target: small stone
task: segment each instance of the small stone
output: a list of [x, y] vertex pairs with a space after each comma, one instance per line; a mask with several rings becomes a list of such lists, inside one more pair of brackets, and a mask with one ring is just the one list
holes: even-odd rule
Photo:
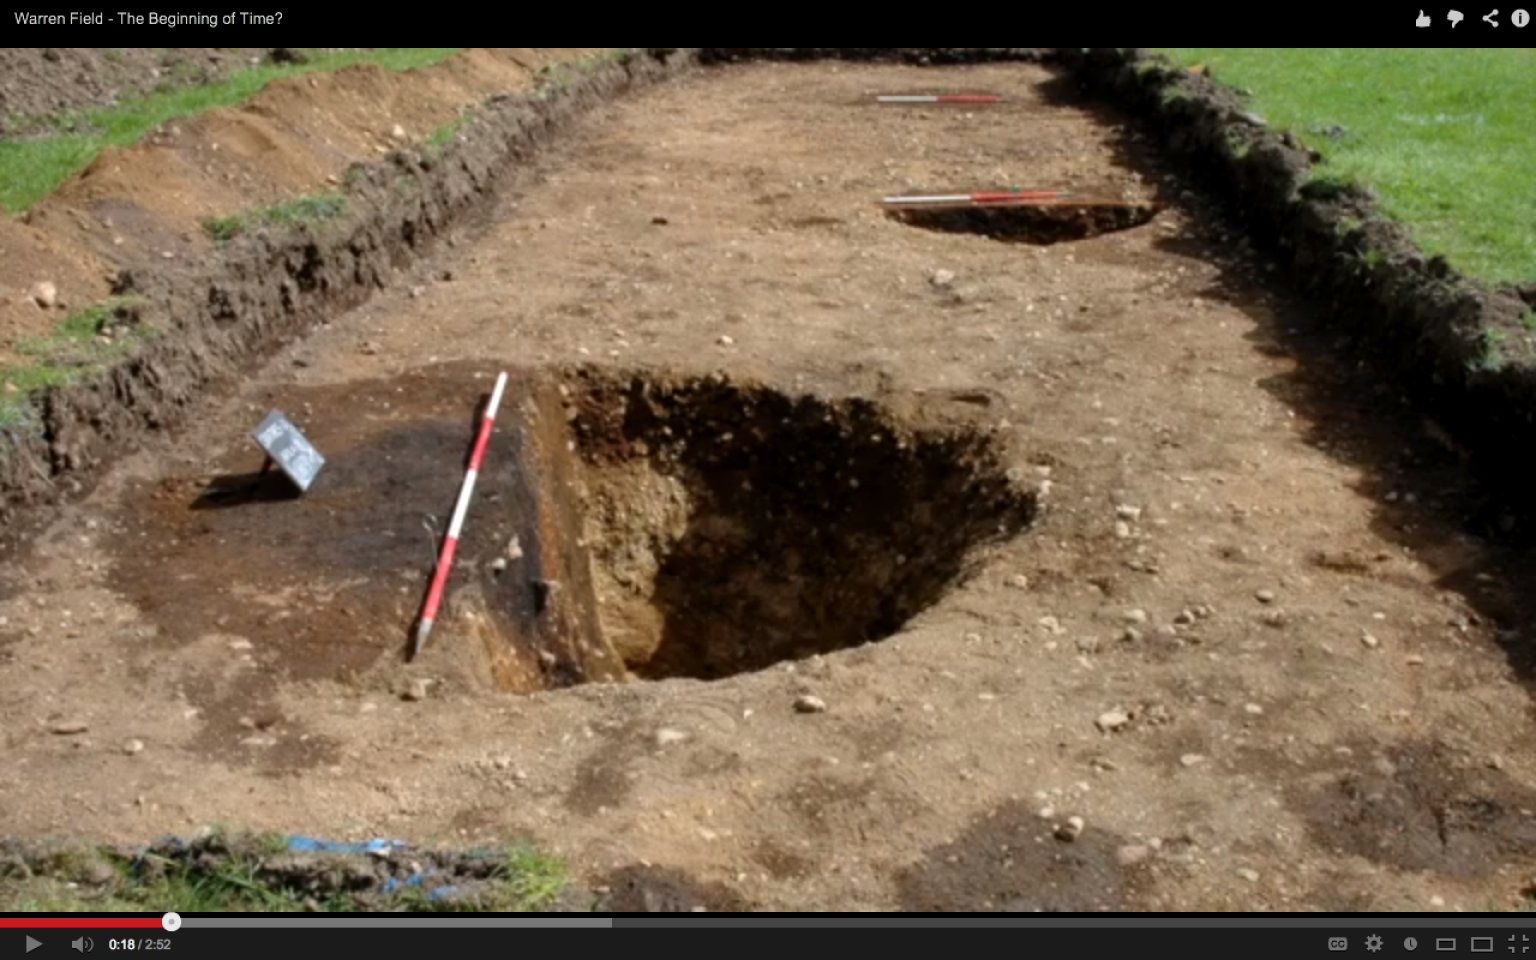
[[1116, 852], [1117, 862], [1122, 866], [1133, 866], [1146, 860], [1152, 853], [1150, 846], [1138, 844], [1132, 844], [1119, 847]]
[[1432, 907], [1443, 908], [1446, 902], [1442, 896], [1438, 895], [1432, 895], [1429, 902]]
[[1015, 574], [1007, 580], [1009, 585], [1017, 589], [1028, 589], [1029, 585], [1029, 580], [1027, 576], [1023, 574]]
[[275, 746], [277, 742], [276, 737], [256, 735], [244, 738], [239, 741], [240, 745], [252, 748], [264, 748]]
[[1267, 626], [1274, 628], [1282, 628], [1287, 622], [1288, 618], [1283, 610], [1276, 609], [1267, 610], [1261, 615], [1260, 620]]
[[79, 720], [68, 720], [52, 724], [49, 728], [52, 733], [58, 735], [77, 735], [89, 731], [89, 724]]
[[1412, 666], [1423, 666], [1425, 662], [1423, 655], [1413, 654], [1405, 657], [1405, 664]]
[[811, 714], [827, 712], [828, 707], [824, 700], [817, 696], [809, 694], [805, 694], [796, 698], [793, 705], [796, 712], [804, 714]]
[[951, 286], [954, 282], [956, 278], [956, 274], [952, 271], [947, 269], [938, 269], [931, 274], [930, 279], [930, 283], [934, 286], [940, 288], [946, 288]]
[[414, 299], [417, 299], [424, 295], [426, 291], [426, 287], [422, 285], [412, 285], [409, 290], [409, 296]]
[[490, 563], [490, 569], [496, 573], [502, 573], [508, 568], [508, 561], [506, 557], [497, 557]]
[[1057, 828], [1054, 835], [1059, 840], [1066, 842], [1073, 842], [1080, 837], [1085, 827], [1085, 822], [1081, 816], [1071, 816]]
[[1380, 640], [1372, 634], [1368, 632], [1362, 632], [1361, 641], [1363, 645], [1370, 649], [1377, 649], [1380, 645]]
[[1236, 872], [1239, 877], [1251, 883], [1256, 883], [1260, 878], [1260, 874], [1256, 871], [1250, 868], [1239, 868]]
[[1142, 511], [1140, 507], [1122, 504], [1116, 507], [1116, 514], [1119, 519], [1133, 522], [1138, 521], [1141, 517]]
[[1116, 708], [1100, 714], [1094, 724], [1102, 731], [1107, 733], [1117, 731], [1130, 723], [1131, 718], [1124, 710]]
[[392, 128], [390, 132], [392, 138], [399, 140], [403, 140], [407, 137], [407, 133], [405, 129], [402, 125], [397, 123]]
[[238, 652], [248, 651], [254, 648], [253, 642], [245, 638], [238, 637], [228, 641], [228, 647], [231, 651]]
[[139, 754], [145, 749], [145, 745], [142, 740], [136, 739], [131, 739], [122, 744], [122, 750], [124, 754], [131, 756]]
[[1187, 753], [1180, 756], [1180, 763], [1185, 767], [1192, 767], [1202, 763], [1207, 759], [1204, 755], [1196, 753]]
[[1117, 539], [1129, 539], [1132, 535], [1132, 531], [1129, 524], [1123, 520], [1117, 520], [1114, 525], [1114, 534]]
[[1505, 766], [1505, 762], [1501, 755], [1495, 754], [1489, 757], [1487, 761], [1487, 766], [1492, 769], [1497, 770], [1502, 770]]
[[401, 694], [402, 699], [413, 702], [423, 701], [427, 698], [432, 682], [429, 678], [411, 678]]
[[1187, 626], [1191, 625], [1195, 622], [1196, 618], [1195, 614], [1190, 610], [1187, 609], [1182, 611], [1173, 618], [1173, 624], [1181, 626]]
[[728, 335], [723, 334], [718, 337], [717, 343], [722, 346], [730, 346], [734, 344], [734, 339]]
[[1275, 591], [1268, 589], [1259, 589], [1254, 593], [1255, 598], [1261, 603], [1269, 604], [1274, 602], [1276, 598]]
[[1039, 626], [1054, 635], [1059, 635], [1063, 633], [1064, 629], [1061, 625], [1057, 617], [1048, 615], [1040, 618], [1037, 622]]
[[1259, 716], [1264, 714], [1264, 708], [1259, 704], [1249, 702], [1243, 708], [1245, 713], [1254, 716]]
[[1121, 633], [1119, 637], [1121, 642], [1135, 643], [1140, 642], [1143, 638], [1142, 632], [1133, 627], [1126, 627]]
[[1126, 623], [1135, 625], [1144, 624], [1148, 621], [1148, 614], [1144, 609], [1138, 608], [1133, 608], [1123, 612], [1121, 619]]
[[58, 304], [58, 294], [56, 285], [50, 281], [39, 281], [32, 286], [29, 292], [30, 297], [40, 308], [51, 309]]
[[3, 392], [7, 394], [17, 394], [20, 392], [20, 388], [14, 383], [10, 381], [6, 381], [3, 386]]
[[688, 738], [688, 734], [686, 732], [672, 728], [661, 728], [656, 731], [655, 738], [658, 745], [663, 746], [674, 743], [682, 742]]
[[1037, 818], [1044, 820], [1052, 820], [1056, 815], [1056, 811], [1054, 807], [1048, 805], [1040, 807], [1037, 811]]

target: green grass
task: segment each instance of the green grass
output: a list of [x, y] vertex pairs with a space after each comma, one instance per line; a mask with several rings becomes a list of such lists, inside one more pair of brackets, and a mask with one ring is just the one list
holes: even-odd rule
[[[269, 844], [260, 840], [240, 845], [246, 852], [219, 857], [213, 870], [194, 868], [187, 860], [148, 857], [138, 862], [118, 854], [83, 849], [55, 855], [49, 868], [33, 876], [0, 878], [0, 912], [133, 912], [174, 910], [181, 913], [227, 912], [378, 911], [440, 912], [529, 912], [549, 909], [568, 884], [564, 863], [525, 846], [513, 846], [500, 853], [492, 881], [478, 898], [433, 898], [420, 887], [409, 887], [390, 895], [333, 891], [318, 897], [306, 890], [284, 886], [263, 875], [263, 861], [286, 853], [286, 844], [280, 836]], [[106, 883], [90, 876], [92, 868], [107, 875]]]
[[122, 311], [130, 311], [141, 304], [136, 298], [110, 298], [105, 301], [70, 313], [47, 337], [24, 337], [16, 343], [16, 352], [30, 361], [0, 368], [0, 427], [12, 426], [25, 416], [28, 394], [50, 387], [65, 385], [127, 353], [145, 332], [136, 322], [122, 327], [126, 332], [105, 343], [98, 338], [110, 321]]
[[467, 110], [459, 116], [429, 133], [423, 142], [425, 150], [433, 154], [439, 153], [444, 149], [457, 137], [461, 130], [475, 119], [476, 113], [472, 110]]
[[262, 224], [287, 225], [333, 218], [341, 215], [345, 208], [345, 197], [335, 193], [321, 193], [303, 196], [252, 212], [204, 219], [203, 224], [205, 231], [216, 243], [224, 244], [254, 226]]
[[13, 214], [28, 209], [93, 160], [108, 146], [129, 146], [161, 124], [217, 107], [243, 103], [276, 78], [336, 69], [367, 62], [392, 70], [416, 69], [443, 61], [459, 48], [388, 48], [317, 55], [305, 64], [264, 64], [246, 68], [212, 84], [177, 87], [142, 97], [128, 99], [112, 107], [59, 117], [60, 131], [46, 136], [0, 140], [0, 206]]
[[1278, 128], [1287, 128], [1327, 158], [1316, 174], [1366, 184], [1376, 189], [1384, 212], [1407, 225], [1426, 252], [1442, 254], [1461, 271], [1492, 282], [1526, 282], [1536, 278], [1536, 177], [1530, 174], [1531, 157], [1536, 155], [1536, 125], [1529, 122], [1529, 104], [1536, 101], [1536, 49], [1284, 49], [1178, 48], [1163, 51], [1183, 65], [1204, 64], [1218, 81], [1252, 91], [1252, 109]]

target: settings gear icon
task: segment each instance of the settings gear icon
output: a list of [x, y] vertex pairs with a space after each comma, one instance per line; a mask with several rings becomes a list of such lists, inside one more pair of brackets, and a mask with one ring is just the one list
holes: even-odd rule
[[1378, 952], [1382, 949], [1383, 943], [1382, 937], [1373, 933], [1365, 939], [1365, 945], [1367, 950], [1371, 952]]

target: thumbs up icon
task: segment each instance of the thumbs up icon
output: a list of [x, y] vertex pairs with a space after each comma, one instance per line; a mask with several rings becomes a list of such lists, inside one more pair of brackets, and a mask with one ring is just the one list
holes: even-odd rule
[[1415, 22], [1416, 27], [1421, 28], [1428, 28], [1431, 24], [1431, 19], [1421, 9]]

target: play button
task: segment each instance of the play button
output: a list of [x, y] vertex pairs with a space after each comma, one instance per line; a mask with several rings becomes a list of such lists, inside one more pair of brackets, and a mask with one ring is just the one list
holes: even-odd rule
[[29, 935], [27, 935], [25, 939], [26, 947], [25, 952], [30, 953], [42, 945], [41, 942]]

